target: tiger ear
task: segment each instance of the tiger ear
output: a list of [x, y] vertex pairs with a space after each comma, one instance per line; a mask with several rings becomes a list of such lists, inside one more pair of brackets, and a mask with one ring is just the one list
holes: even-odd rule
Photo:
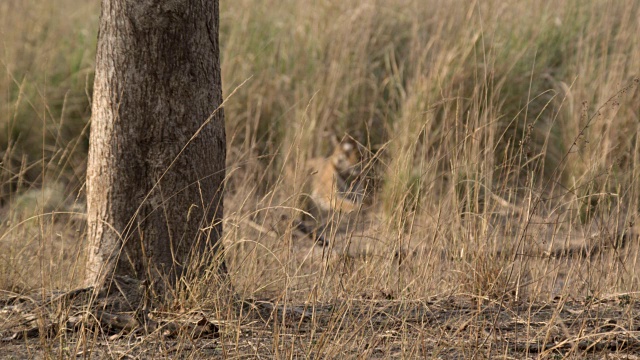
[[338, 137], [334, 131], [330, 136], [330, 140], [333, 146], [333, 147], [337, 147], [340, 143], [341, 142], [339, 138]]

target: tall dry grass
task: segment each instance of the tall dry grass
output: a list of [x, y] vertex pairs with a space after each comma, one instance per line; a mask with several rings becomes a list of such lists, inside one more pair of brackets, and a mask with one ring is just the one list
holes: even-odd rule
[[[638, 44], [640, 5], [636, 0], [543, 2], [535, 1], [305, 1], [221, 1], [221, 37], [224, 93], [228, 94], [246, 79], [225, 108], [229, 149], [225, 239], [234, 285], [246, 297], [276, 296], [285, 299], [328, 301], [357, 296], [383, 296], [412, 299], [452, 293], [532, 299], [568, 294], [583, 296], [639, 292], [637, 220], [639, 190], [638, 145], [640, 48]], [[81, 213], [95, 44], [99, 2], [34, 0], [0, 3], [1, 42], [0, 119], [2, 225], [0, 229], [0, 286], [7, 290], [72, 286], [82, 273], [83, 229], [79, 217], [56, 212]], [[303, 188], [290, 188], [288, 174], [302, 168], [307, 158], [326, 155], [330, 150], [329, 134], [348, 132], [372, 150], [374, 194], [357, 221], [376, 234], [361, 231], [351, 237], [339, 234], [349, 249], [319, 249], [287, 227], [298, 214]]]
[[[384, 149], [376, 154], [376, 192], [368, 214], [375, 213], [380, 257], [349, 265], [324, 260], [326, 270], [303, 271], [294, 239], [283, 232], [276, 236], [266, 256], [262, 250], [237, 262], [238, 276], [251, 292], [264, 290], [253, 279], [272, 279], [275, 293], [323, 288], [327, 297], [380, 290], [397, 296], [422, 297], [440, 293], [515, 294], [537, 297], [569, 292], [584, 295], [637, 291], [637, 242], [633, 225], [637, 213], [636, 126], [638, 118], [637, 70], [640, 58], [632, 36], [638, 29], [638, 6], [636, 2], [567, 1], [562, 3], [429, 1], [358, 2], [238, 2], [225, 8], [222, 16], [223, 70], [227, 93], [243, 80], [251, 78], [226, 107], [231, 143], [229, 201], [232, 215], [228, 241], [261, 242], [266, 235], [244, 231], [243, 219], [258, 219], [270, 229], [269, 214], [293, 203], [289, 187], [282, 188], [284, 168], [299, 168], [308, 157], [328, 154], [327, 134], [349, 132], [372, 149]], [[628, 237], [628, 247], [584, 259], [557, 259], [549, 255], [615, 246]], [[394, 254], [409, 247], [412, 263], [399, 271]]]
[[70, 1], [51, 2], [43, 1], [7, 1], [0, 4], [0, 145], [0, 286], [5, 290], [26, 290], [34, 288], [64, 288], [72, 286], [81, 275], [83, 232], [81, 214], [83, 210], [82, 190], [88, 140], [89, 99], [92, 82], [98, 14], [96, 4]]

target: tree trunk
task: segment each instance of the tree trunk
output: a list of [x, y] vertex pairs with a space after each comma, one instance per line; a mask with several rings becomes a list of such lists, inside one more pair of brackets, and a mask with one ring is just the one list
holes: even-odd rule
[[160, 292], [174, 287], [189, 269], [201, 270], [215, 252], [222, 233], [221, 219], [223, 214], [222, 193], [226, 152], [223, 111], [218, 108], [222, 102], [218, 36], [218, 0], [102, 0], [102, 6], [96, 62], [87, 182], [89, 252], [86, 277], [87, 285], [104, 287], [108, 279], [122, 276], [146, 282]]

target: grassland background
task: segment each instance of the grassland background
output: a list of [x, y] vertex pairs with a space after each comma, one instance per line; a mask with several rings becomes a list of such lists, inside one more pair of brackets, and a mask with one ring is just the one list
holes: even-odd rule
[[[247, 79], [225, 106], [229, 150], [225, 234], [233, 282], [244, 295], [327, 300], [354, 297], [422, 298], [446, 294], [547, 298], [562, 294], [580, 297], [637, 294], [640, 290], [638, 240], [635, 233], [640, 185], [638, 134], [640, 115], [640, 93], [637, 89], [640, 66], [640, 3], [634, 0], [604, 1], [462, 1], [408, 0], [366, 1], [222, 0], [220, 42], [225, 96]], [[0, 203], [0, 289], [15, 291], [37, 288], [71, 288], [82, 275], [84, 182], [99, 1], [32, 0], [0, 2]], [[299, 188], [292, 192], [284, 171], [298, 168], [310, 157], [328, 155], [330, 134], [347, 132], [375, 152], [374, 193], [361, 218], [375, 224], [374, 250], [361, 257], [345, 250], [326, 257], [287, 229], [275, 231], [278, 222], [295, 217]], [[584, 257], [578, 253], [596, 248], [605, 250]], [[404, 264], [398, 264], [398, 253], [407, 254]], [[579, 251], [560, 254], [575, 245]]]

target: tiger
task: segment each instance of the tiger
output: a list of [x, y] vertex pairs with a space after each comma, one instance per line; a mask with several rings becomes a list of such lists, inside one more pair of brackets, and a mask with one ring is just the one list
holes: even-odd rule
[[[334, 138], [334, 150], [328, 158], [322, 157], [309, 159], [306, 168], [306, 173], [308, 177], [308, 194], [309, 200], [306, 205], [306, 209], [314, 221], [309, 220], [298, 223], [298, 228], [304, 232], [314, 236], [317, 243], [324, 246], [328, 244], [325, 236], [330, 226], [335, 224], [337, 219], [356, 213], [361, 209], [364, 200], [366, 184], [365, 174], [364, 147], [348, 135], [345, 135], [339, 142]], [[316, 222], [317, 227], [309, 226], [310, 222]]]

